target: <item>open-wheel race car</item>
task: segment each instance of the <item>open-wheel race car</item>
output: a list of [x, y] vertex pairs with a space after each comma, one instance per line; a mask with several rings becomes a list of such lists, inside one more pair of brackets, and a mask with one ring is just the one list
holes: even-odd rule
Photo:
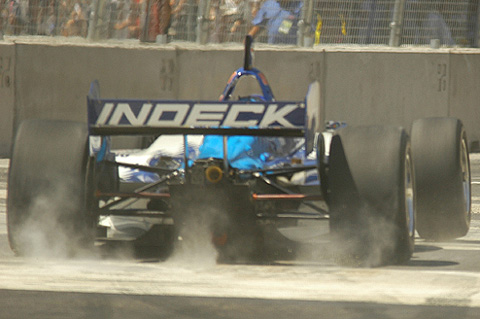
[[[9, 171], [7, 210], [8, 234], [11, 247], [18, 255], [30, 254], [40, 242], [45, 247], [62, 247], [69, 256], [100, 241], [125, 239], [168, 250], [188, 240], [195, 240], [197, 226], [205, 226], [221, 261], [259, 260], [269, 256], [269, 246], [282, 245], [293, 249], [297, 242], [311, 244], [328, 241], [336, 261], [374, 266], [407, 262], [412, 257], [416, 230], [420, 237], [431, 240], [447, 240], [463, 236], [468, 232], [471, 215], [470, 169], [466, 133], [460, 120], [452, 118], [430, 118], [415, 120], [409, 135], [402, 127], [377, 125], [351, 126], [322, 118], [319, 82], [311, 83], [304, 101], [276, 101], [264, 74], [252, 66], [251, 37], [246, 37], [244, 65], [233, 73], [218, 101], [119, 100], [100, 98], [98, 82], [93, 81], [88, 97], [88, 124], [66, 121], [32, 119], [24, 121], [17, 130]], [[115, 150], [111, 148], [112, 136], [140, 136], [149, 143], [142, 149]], [[236, 86], [247, 78], [256, 81], [261, 93], [234, 97]]]

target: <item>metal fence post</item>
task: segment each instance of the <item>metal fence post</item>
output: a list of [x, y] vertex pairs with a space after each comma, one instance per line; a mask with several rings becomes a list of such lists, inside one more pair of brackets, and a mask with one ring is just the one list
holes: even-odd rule
[[147, 0], [142, 2], [142, 13], [140, 17], [140, 25], [141, 33], [139, 39], [140, 42], [148, 42], [148, 38], [150, 19], [150, 15], [151, 5], [150, 0]]
[[199, 3], [198, 11], [197, 16], [196, 43], [199, 44], [206, 44], [208, 40], [208, 27], [209, 21], [208, 16], [210, 5], [210, 0], [200, 0]]
[[109, 34], [110, 13], [111, 13], [110, 1], [106, 0], [93, 0], [93, 9], [90, 15], [89, 20], [89, 24], [87, 32], [87, 39], [92, 41], [96, 41], [108, 38]]
[[312, 26], [313, 20], [313, 4], [314, 0], [305, 0], [302, 8], [301, 15], [300, 19], [297, 25], [298, 29], [297, 30], [297, 45], [300, 46], [309, 47], [313, 46], [313, 30]]
[[480, 4], [477, 4], [476, 10], [478, 11], [474, 14], [474, 19], [475, 21], [473, 23], [474, 33], [473, 37], [474, 37], [472, 46], [476, 48], [478, 48], [480, 43]]
[[92, 41], [93, 40], [98, 40], [97, 32], [95, 32], [97, 27], [97, 21], [98, 19], [97, 14], [99, 10], [99, 0], [94, 0], [93, 3], [93, 9], [90, 14], [89, 21], [89, 25], [87, 33], [87, 39]]
[[395, 0], [393, 19], [390, 25], [391, 31], [389, 41], [389, 46], [396, 47], [400, 46], [401, 42], [403, 25], [404, 12], [405, 4], [405, 0]]
[[186, 5], [187, 5], [186, 12], [187, 10], [186, 17], [187, 15], [186, 28], [186, 37], [187, 41], [191, 42], [195, 42], [195, 28], [197, 17], [194, 16], [194, 11], [195, 13], [194, 7], [196, 4], [195, 0], [187, 0]]

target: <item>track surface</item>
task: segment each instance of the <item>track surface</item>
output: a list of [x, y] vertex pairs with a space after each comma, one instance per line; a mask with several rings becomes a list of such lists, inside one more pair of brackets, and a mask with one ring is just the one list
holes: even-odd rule
[[200, 242], [197, 246], [166, 261], [134, 258], [124, 250], [103, 251], [97, 255], [74, 260], [38, 257], [34, 258], [16, 258], [8, 247], [5, 219], [6, 177], [9, 160], [0, 160], [0, 309], [0, 318], [134, 318], [154, 317], [165, 318], [386, 318], [479, 318], [480, 294], [480, 155], [472, 154], [473, 219], [470, 232], [466, 237], [450, 242], [428, 242], [418, 239], [412, 260], [407, 265], [381, 268], [356, 268], [340, 267], [323, 255], [310, 253], [298, 260], [267, 265], [216, 265], [214, 252], [208, 244]]

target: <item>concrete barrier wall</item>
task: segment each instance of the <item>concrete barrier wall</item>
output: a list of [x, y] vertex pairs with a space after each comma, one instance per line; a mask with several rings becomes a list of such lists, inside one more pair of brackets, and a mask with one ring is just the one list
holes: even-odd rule
[[91, 81], [95, 79], [99, 80], [102, 95], [115, 98], [133, 98], [137, 97], [152, 98], [175, 98], [175, 94], [172, 89], [173, 84], [166, 85], [161, 73], [163, 68], [168, 68], [167, 63], [175, 59], [175, 51], [171, 49], [162, 50], [159, 58], [159, 51], [146, 49], [65, 45], [55, 45], [16, 43], [16, 84], [15, 107], [17, 116], [15, 126], [23, 119], [33, 117], [63, 119], [72, 119], [86, 121], [86, 97]]
[[[243, 65], [243, 49], [240, 45], [236, 49], [222, 50], [189, 50], [179, 49], [177, 58], [179, 70], [178, 99], [218, 99], [224, 88], [226, 83], [232, 72]], [[320, 65], [324, 52], [298, 51], [288, 53], [275, 49], [261, 49], [256, 51], [254, 64], [265, 74], [277, 99], [300, 100], [304, 98], [309, 84], [316, 77], [312, 72], [313, 65]]]
[[[15, 72], [10, 72], [11, 86], [0, 88], [0, 105], [2, 109], [0, 145], [0, 154], [9, 154], [11, 133], [23, 119], [35, 117], [86, 121], [86, 95], [92, 79], [99, 79], [103, 96], [117, 98], [211, 99], [215, 100], [220, 95], [231, 72], [243, 64], [243, 49], [240, 45], [224, 47], [185, 45], [124, 45], [77, 43], [24, 42], [0, 43], [0, 57], [11, 57]], [[327, 120], [341, 120], [353, 124], [367, 124], [380, 123], [402, 125], [408, 129], [414, 119], [429, 116], [453, 116], [461, 118], [465, 124], [471, 141], [480, 141], [480, 129], [476, 123], [480, 116], [477, 104], [480, 99], [480, 50], [407, 50], [340, 49], [336, 48], [288, 49], [257, 47], [255, 54], [255, 65], [265, 73], [278, 100], [299, 100], [304, 98], [309, 83], [314, 80], [321, 81], [324, 112]]]
[[443, 70], [449, 66], [448, 54], [401, 53], [379, 52], [332, 52], [327, 54], [326, 61], [326, 94], [327, 118], [336, 118], [344, 120], [348, 123], [369, 124], [380, 123], [402, 125], [408, 129], [415, 118], [430, 116], [444, 116], [448, 114], [448, 78], [445, 83], [439, 83], [440, 77], [437, 73], [439, 69]]
[[[16, 91], [14, 108], [16, 113], [14, 127], [18, 127], [19, 123], [26, 118], [39, 118], [66, 119], [87, 122], [86, 103], [86, 97], [92, 80], [97, 79], [100, 83], [101, 94], [106, 97], [119, 98], [157, 98], [174, 99], [176, 95], [175, 52], [174, 48], [165, 48], [161, 50], [147, 48], [83, 45], [64, 45], [37, 43], [16, 43]], [[122, 143], [115, 143], [119, 147], [134, 147], [140, 139], [136, 138], [121, 138]]]
[[479, 145], [480, 135], [480, 53], [476, 51], [471, 52], [455, 52], [450, 55], [451, 66], [450, 70], [449, 111], [450, 116], [461, 118], [467, 129], [467, 134], [470, 141], [474, 142], [478, 152], [480, 149]]

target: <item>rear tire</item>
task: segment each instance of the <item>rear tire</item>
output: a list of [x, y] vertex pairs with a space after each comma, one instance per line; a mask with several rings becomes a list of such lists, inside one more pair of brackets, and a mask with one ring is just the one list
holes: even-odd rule
[[7, 217], [8, 236], [11, 249], [19, 255], [42, 255], [64, 257], [70, 257], [93, 245], [95, 221], [87, 206], [91, 195], [87, 189], [90, 184], [87, 178], [88, 148], [88, 133], [86, 124], [66, 121], [36, 120], [28, 120], [21, 124], [16, 135], [10, 166], [8, 182]]
[[357, 266], [377, 266], [404, 263], [410, 259], [414, 246], [415, 213], [414, 180], [409, 138], [403, 129], [393, 127], [372, 126], [348, 127], [338, 131], [332, 140], [329, 163], [328, 180], [330, 227], [339, 263]]
[[329, 200], [328, 195], [328, 172], [327, 174], [328, 169], [325, 157], [325, 140], [323, 135], [324, 134], [320, 133], [315, 136], [315, 147], [317, 162], [317, 170], [319, 178], [320, 186], [320, 190], [323, 197], [325, 201], [328, 205]]
[[415, 168], [415, 176], [417, 184], [417, 231], [422, 238], [433, 240], [451, 240], [466, 235], [469, 229], [471, 217], [471, 202], [470, 169], [467, 138], [462, 122], [453, 118], [428, 118], [415, 121], [412, 127], [412, 152]]

